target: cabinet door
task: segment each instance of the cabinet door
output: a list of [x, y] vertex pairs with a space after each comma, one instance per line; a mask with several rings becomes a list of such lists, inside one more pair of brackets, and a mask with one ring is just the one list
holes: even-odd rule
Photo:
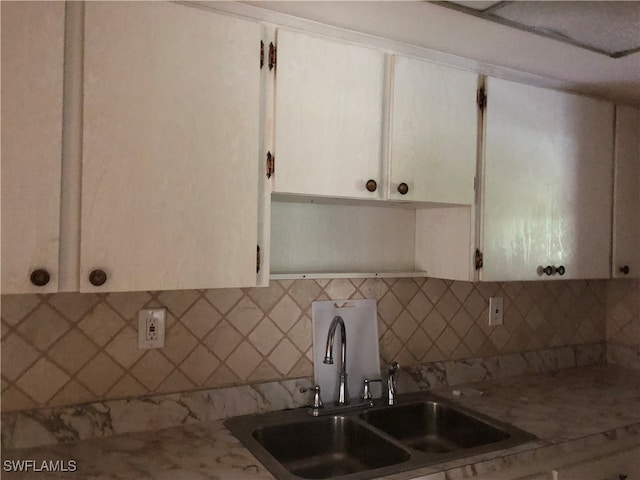
[[[85, 14], [84, 102], [80, 291], [105, 290], [110, 291], [207, 288], [255, 285], [256, 273], [260, 43], [260, 25], [173, 3], [139, 2], [87, 2]], [[107, 282], [100, 288], [89, 283], [88, 276], [96, 268], [107, 273]]]
[[[1, 2], [1, 37], [2, 99], [1, 112], [2, 134], [2, 169], [1, 173], [2, 209], [2, 293], [57, 292], [58, 274], [62, 123], [63, 73], [65, 7], [64, 2]], [[32, 272], [38, 269], [46, 269], [51, 279], [43, 286], [35, 286], [30, 279]]]
[[[474, 73], [395, 55], [393, 69], [393, 89], [390, 146], [391, 157], [390, 198], [426, 202], [439, 202], [457, 204], [473, 204], [475, 195], [474, 188], [474, 179], [476, 172], [478, 109], [476, 99], [478, 76]], [[397, 188], [402, 182], [408, 186], [408, 192], [402, 195]]]
[[[276, 161], [274, 188], [275, 192], [358, 198], [382, 198], [381, 159], [383, 96], [385, 62], [384, 53], [359, 46], [327, 40], [306, 34], [279, 29], [277, 33], [277, 47], [275, 151]], [[369, 192], [366, 188], [367, 180], [373, 180], [378, 184], [375, 192]]]
[[[487, 87], [488, 101], [486, 115], [483, 216], [482, 220], [484, 260], [481, 280], [522, 280], [586, 278], [609, 278], [610, 235], [612, 196], [613, 104], [582, 97], [490, 78]], [[564, 267], [565, 275], [542, 276], [538, 268], [547, 266]]]
[[629, 107], [617, 106], [616, 111], [614, 194], [613, 240], [613, 252], [612, 271], [615, 278], [640, 277], [640, 110]]

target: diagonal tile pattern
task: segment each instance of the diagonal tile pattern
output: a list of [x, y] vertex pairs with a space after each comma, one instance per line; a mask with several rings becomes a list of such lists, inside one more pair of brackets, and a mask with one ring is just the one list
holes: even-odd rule
[[[399, 361], [403, 365], [532, 350], [555, 345], [571, 345], [611, 340], [638, 343], [638, 283], [594, 281], [482, 283], [456, 282], [429, 278], [401, 279], [337, 279], [272, 281], [269, 288], [260, 288], [94, 294], [18, 295], [2, 296], [2, 410], [6, 411], [223, 386], [309, 376], [313, 375], [312, 354], [311, 301], [323, 299], [372, 298], [377, 300], [381, 362]], [[158, 350], [137, 349], [137, 310], [148, 307], [167, 307], [166, 347]], [[486, 322], [489, 296], [504, 296], [505, 318], [503, 326], [489, 327]], [[607, 310], [607, 289], [616, 302]]]

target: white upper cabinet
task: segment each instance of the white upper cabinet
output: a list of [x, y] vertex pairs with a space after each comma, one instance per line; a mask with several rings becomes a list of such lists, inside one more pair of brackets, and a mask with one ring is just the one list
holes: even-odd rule
[[640, 110], [624, 106], [617, 106], [616, 112], [615, 157], [614, 188], [613, 247], [612, 275], [616, 278], [640, 277]]
[[[385, 57], [382, 52], [351, 44], [334, 41], [284, 29], [277, 29], [277, 55], [275, 113], [275, 157], [274, 192], [352, 198], [380, 199], [383, 195], [381, 176], [384, 84], [385, 80]], [[376, 182], [376, 189], [372, 193], [366, 189], [368, 180]]]
[[1, 32], [2, 103], [1, 107], [2, 139], [2, 169], [1, 173], [2, 203], [2, 293], [44, 293], [57, 291], [58, 282], [58, 260], [59, 246], [63, 81], [65, 6], [63, 2], [1, 2]]
[[171, 3], [86, 2], [85, 19], [84, 80], [84, 133], [83, 138], [80, 291], [112, 291], [210, 288], [256, 285], [256, 270], [261, 26], [256, 23]]
[[389, 198], [421, 202], [436, 202], [456, 204], [474, 204], [474, 179], [476, 172], [477, 149], [478, 113], [476, 98], [478, 86], [478, 74], [400, 56], [393, 56], [393, 76], [390, 143], [390, 175]]
[[[610, 236], [612, 200], [613, 104], [560, 92], [489, 78], [487, 84], [488, 105], [486, 110], [482, 228], [483, 265], [481, 280], [512, 280], [606, 278], [610, 276]], [[542, 270], [549, 266], [549, 277]]]

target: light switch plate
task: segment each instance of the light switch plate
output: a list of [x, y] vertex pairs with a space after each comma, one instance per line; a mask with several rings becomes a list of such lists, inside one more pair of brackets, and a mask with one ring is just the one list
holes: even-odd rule
[[502, 325], [503, 323], [503, 297], [490, 297], [489, 302], [489, 326]]

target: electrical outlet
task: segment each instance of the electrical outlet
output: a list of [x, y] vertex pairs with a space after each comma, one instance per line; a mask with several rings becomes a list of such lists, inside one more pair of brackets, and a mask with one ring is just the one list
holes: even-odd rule
[[490, 297], [489, 302], [489, 326], [502, 325], [503, 323], [503, 297]]
[[163, 348], [165, 343], [165, 331], [166, 309], [161, 308], [157, 309], [144, 309], [139, 311], [138, 318], [138, 349]]

